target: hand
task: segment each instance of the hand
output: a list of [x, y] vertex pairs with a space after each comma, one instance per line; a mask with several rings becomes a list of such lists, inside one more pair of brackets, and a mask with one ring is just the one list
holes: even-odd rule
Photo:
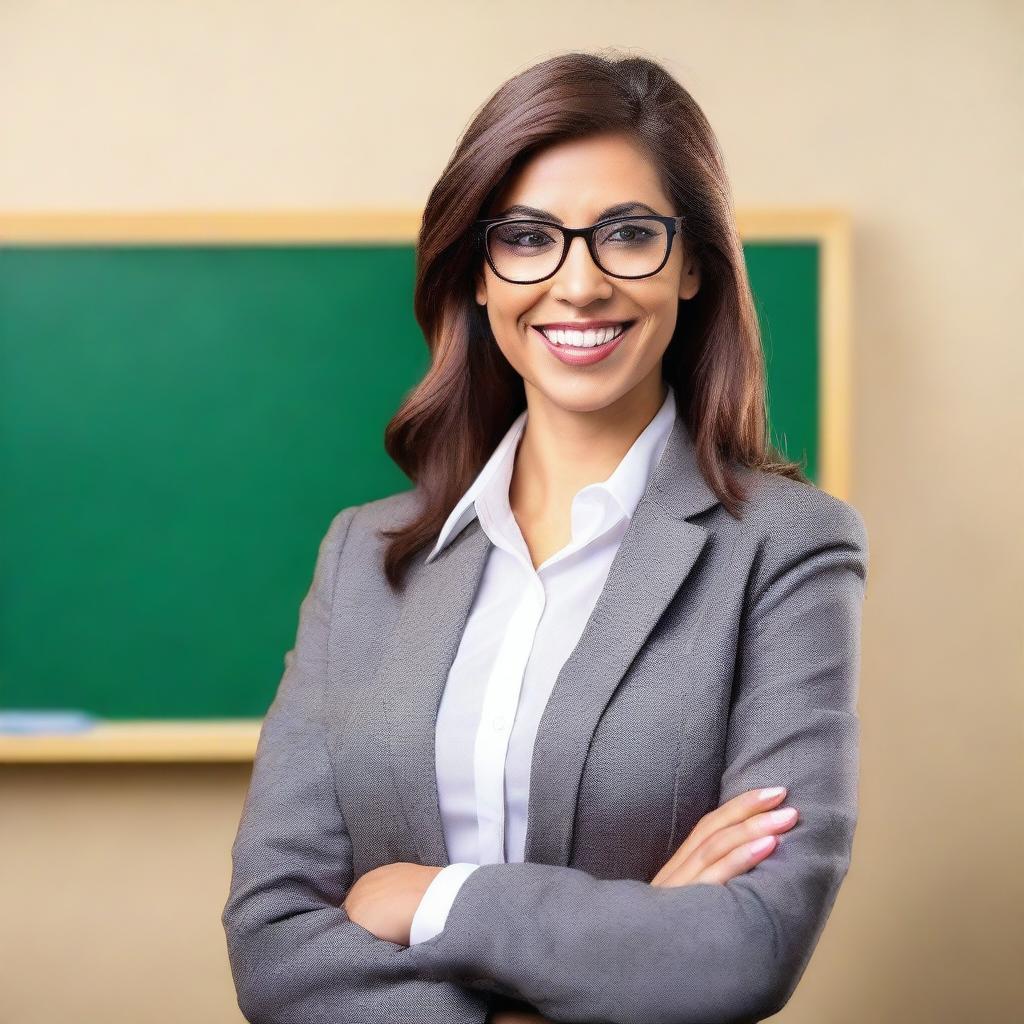
[[406, 862], [399, 862], [382, 866], [363, 874], [349, 890], [343, 905], [350, 919], [381, 939], [409, 946], [412, 920], [426, 890], [442, 868]]
[[[782, 802], [786, 794], [785, 787], [782, 792], [766, 801], [759, 798], [760, 788], [742, 793], [702, 817], [688, 837], [652, 880], [651, 885], [672, 887], [701, 882], [723, 884], [730, 879], [746, 872], [773, 852], [779, 842], [774, 836], [793, 827], [798, 817], [795, 812], [789, 822], [773, 823], [769, 812]], [[770, 842], [761, 850], [754, 852], [750, 849], [751, 841], [770, 836]]]

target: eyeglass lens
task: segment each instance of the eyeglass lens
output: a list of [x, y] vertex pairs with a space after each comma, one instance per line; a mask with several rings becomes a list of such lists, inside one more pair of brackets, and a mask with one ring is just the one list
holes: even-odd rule
[[[495, 225], [488, 233], [487, 241], [490, 258], [500, 276], [515, 282], [531, 282], [552, 274], [561, 258], [565, 243], [564, 233], [554, 224], [517, 220]], [[595, 232], [594, 240], [598, 266], [605, 272], [614, 276], [637, 277], [654, 273], [664, 261], [671, 236], [663, 223], [653, 218], [633, 217], [608, 222]]]

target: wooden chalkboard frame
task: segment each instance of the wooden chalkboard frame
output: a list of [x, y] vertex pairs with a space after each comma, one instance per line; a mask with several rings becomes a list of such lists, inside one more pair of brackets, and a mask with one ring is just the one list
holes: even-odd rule
[[[0, 246], [84, 244], [208, 245], [334, 243], [415, 243], [421, 219], [418, 210], [347, 210], [343, 211], [127, 213], [0, 213]], [[835, 496], [848, 501], [851, 469], [851, 272], [850, 219], [844, 211], [828, 208], [774, 208], [736, 211], [737, 224], [743, 241], [813, 243], [819, 248], [819, 357], [818, 396], [819, 486]], [[83, 734], [0, 737], [0, 763], [169, 762], [249, 762], [255, 753], [262, 718], [190, 721], [144, 720], [105, 723]]]

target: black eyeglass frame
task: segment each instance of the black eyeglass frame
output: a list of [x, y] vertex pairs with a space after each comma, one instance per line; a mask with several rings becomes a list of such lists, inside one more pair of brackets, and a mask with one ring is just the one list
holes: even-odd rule
[[[619, 279], [636, 280], [653, 276], [661, 271], [670, 257], [675, 236], [682, 235], [682, 224], [686, 219], [685, 215], [671, 216], [647, 214], [635, 214], [604, 219], [588, 227], [570, 228], [553, 221], [535, 218], [493, 218], [479, 219], [473, 223], [475, 238], [493, 272], [502, 280], [517, 284], [534, 284], [547, 280], [555, 275], [564, 263], [573, 240], [577, 237], [584, 238], [592, 260], [603, 273]], [[563, 251], [554, 269], [542, 277], [528, 281], [519, 281], [507, 278], [498, 271], [490, 255], [487, 237], [490, 231], [499, 224], [512, 224], [516, 223], [546, 225], [557, 229], [563, 233]], [[655, 220], [663, 224], [669, 232], [664, 258], [656, 269], [646, 274], [638, 275], [618, 275], [605, 269], [598, 258], [595, 249], [594, 234], [600, 228], [619, 221]]]

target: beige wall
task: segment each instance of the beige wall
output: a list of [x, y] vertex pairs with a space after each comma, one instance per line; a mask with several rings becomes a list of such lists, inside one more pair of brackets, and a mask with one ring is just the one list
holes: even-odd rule
[[[727, 2], [453, 3], [89, 0], [67, 3], [8, 0], [0, 6], [0, 212], [420, 206], [474, 108], [509, 74], [553, 52], [615, 44], [661, 59], [697, 97], [720, 135], [739, 207], [806, 204], [845, 206], [854, 222], [854, 415], [852, 500], [867, 519], [872, 559], [864, 621], [862, 809], [852, 868], [811, 965], [783, 1017], [791, 1022], [1004, 1021], [1020, 1001], [1009, 968], [1021, 942], [1022, 618], [1024, 571], [1020, 292], [1022, 266], [1021, 3], [1012, 2]], [[247, 772], [241, 767], [0, 768], [0, 1020], [5, 1023], [238, 1021], [219, 919]]]

